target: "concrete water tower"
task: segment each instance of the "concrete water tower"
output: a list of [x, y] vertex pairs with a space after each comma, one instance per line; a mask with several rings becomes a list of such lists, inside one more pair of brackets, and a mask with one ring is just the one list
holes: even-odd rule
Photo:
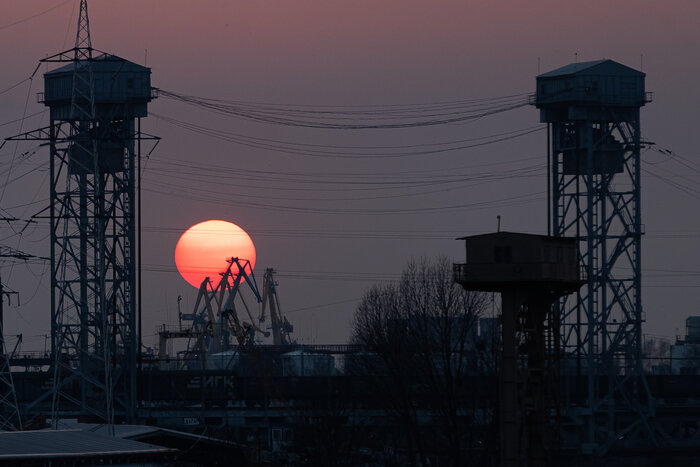
[[[580, 260], [588, 272], [588, 283], [579, 293], [558, 304], [562, 323], [562, 343], [569, 371], [587, 378], [588, 405], [572, 417], [585, 417], [585, 430], [578, 444], [586, 452], [604, 453], [624, 433], [629, 433], [630, 424], [616, 419], [617, 408], [639, 412], [634, 424], [646, 418], [653, 404], [642, 374], [642, 339], [641, 240], [643, 233], [641, 214], [640, 152], [642, 145], [639, 109], [652, 99], [645, 89], [645, 74], [610, 59], [570, 64], [538, 76], [536, 92], [531, 102], [540, 110], [540, 121], [548, 123], [550, 141], [548, 153], [549, 189], [548, 229], [553, 236], [579, 239]], [[605, 378], [604, 384], [598, 384], [599, 378]], [[647, 435], [654, 436], [649, 429]]]
[[136, 235], [138, 166], [142, 139], [152, 139], [142, 134], [140, 120], [147, 115], [147, 105], [152, 99], [150, 69], [116, 56], [92, 49], [86, 0], [81, 0], [76, 43], [73, 49], [42, 60], [42, 62], [65, 64], [44, 74], [45, 90], [38, 97], [50, 110], [50, 126], [13, 138], [47, 140], [50, 146], [51, 302], [52, 350], [54, 365], [54, 390], [43, 398], [52, 400], [53, 419], [68, 416], [112, 424], [116, 420], [133, 421], [136, 404], [136, 370], [140, 339], [137, 316], [137, 240]]

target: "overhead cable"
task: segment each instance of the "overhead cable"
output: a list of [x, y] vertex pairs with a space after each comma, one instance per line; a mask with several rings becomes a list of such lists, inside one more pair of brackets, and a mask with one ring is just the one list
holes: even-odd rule
[[249, 103], [191, 96], [160, 89], [159, 96], [180, 102], [222, 115], [271, 124], [309, 128], [343, 130], [394, 129], [422, 127], [465, 122], [527, 106], [527, 94], [522, 94], [475, 101], [458, 101], [439, 104], [415, 105], [403, 105], [392, 107], [381, 106], [341, 107], [296, 106]]

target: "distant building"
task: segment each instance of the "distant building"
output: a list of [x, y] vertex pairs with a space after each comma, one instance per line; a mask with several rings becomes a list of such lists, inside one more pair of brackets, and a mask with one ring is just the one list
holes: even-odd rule
[[332, 355], [315, 353], [306, 351], [302, 348], [283, 354], [280, 358], [283, 376], [331, 376], [336, 374], [334, 359]]
[[671, 370], [672, 374], [700, 374], [700, 316], [691, 316], [686, 319], [686, 334], [684, 339], [678, 336], [675, 344], [671, 346]]

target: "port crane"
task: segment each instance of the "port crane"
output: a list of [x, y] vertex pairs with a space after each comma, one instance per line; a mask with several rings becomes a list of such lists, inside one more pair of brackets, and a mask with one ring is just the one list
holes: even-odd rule
[[267, 268], [263, 278], [263, 284], [262, 305], [259, 323], [263, 326], [266, 320], [266, 311], [269, 307], [269, 314], [274, 345], [288, 345], [293, 343], [289, 335], [293, 332], [293, 327], [286, 317], [283, 316], [279, 305], [279, 300], [276, 289], [277, 283], [274, 277], [275, 271], [271, 268]]

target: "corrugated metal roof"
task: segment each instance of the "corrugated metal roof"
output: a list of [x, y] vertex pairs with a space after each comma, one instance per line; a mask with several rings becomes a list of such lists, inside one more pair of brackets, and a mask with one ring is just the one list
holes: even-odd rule
[[[146, 439], [152, 435], [164, 435], [176, 439], [184, 439], [188, 440], [212, 442], [220, 445], [237, 446], [241, 445], [238, 443], [185, 432], [158, 427], [145, 425], [124, 425], [118, 424], [113, 426], [116, 438], [122, 438], [134, 440]], [[74, 420], [61, 420], [61, 427], [70, 430], [76, 429], [108, 436], [108, 427], [103, 424], [79, 423]]]
[[79, 430], [41, 430], [39, 431], [0, 432], [0, 460], [18, 459], [82, 457], [151, 454], [164, 454], [175, 451], [171, 449], [140, 442]]
[[[152, 426], [144, 425], [115, 424], [113, 427], [114, 431], [114, 436], [118, 438], [132, 439], [137, 436], [156, 432], [161, 430], [161, 428]], [[104, 424], [88, 423], [79, 423], [77, 420], [65, 419], [60, 422], [60, 428], [64, 430], [80, 430], [109, 436], [110, 427]]]
[[604, 75], [640, 75], [644, 76], [644, 73], [638, 71], [632, 68], [609, 59], [600, 60], [576, 63], [569, 64], [538, 76], [538, 78], [548, 78], [568, 76], [574, 75], [580, 73], [594, 73]]

